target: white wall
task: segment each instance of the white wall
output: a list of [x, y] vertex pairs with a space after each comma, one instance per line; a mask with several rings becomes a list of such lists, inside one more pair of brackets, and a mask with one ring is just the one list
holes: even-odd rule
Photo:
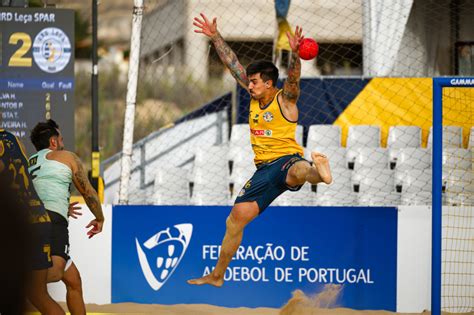
[[[87, 229], [85, 227], [93, 218], [86, 205], [82, 205], [82, 209], [83, 215], [76, 220], [72, 218], [69, 223], [70, 247], [70, 254], [82, 277], [84, 297], [86, 303], [107, 304], [111, 303], [111, 259], [112, 249], [111, 245], [112, 227], [112, 205], [107, 205], [103, 207], [105, 222], [103, 232], [90, 239], [86, 236]], [[49, 292], [56, 301], [65, 301], [66, 292], [64, 284], [61, 282], [48, 285]]]
[[397, 268], [397, 312], [421, 312], [426, 309], [430, 309], [431, 293], [431, 207], [421, 206], [400, 206], [398, 209], [398, 228], [397, 243], [398, 247]]

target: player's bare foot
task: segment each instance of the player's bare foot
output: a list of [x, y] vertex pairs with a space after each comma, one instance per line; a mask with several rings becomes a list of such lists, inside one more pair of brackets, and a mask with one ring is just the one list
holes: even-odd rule
[[332, 181], [332, 176], [330, 171], [329, 162], [329, 161], [326, 156], [320, 153], [316, 152], [312, 152], [311, 157], [313, 162], [313, 166], [317, 171], [323, 183], [330, 184]]
[[207, 284], [212, 285], [216, 287], [220, 287], [223, 285], [224, 281], [222, 278], [216, 277], [211, 273], [211, 274], [205, 276], [201, 278], [193, 279], [187, 281], [188, 284], [195, 285], [200, 285]]

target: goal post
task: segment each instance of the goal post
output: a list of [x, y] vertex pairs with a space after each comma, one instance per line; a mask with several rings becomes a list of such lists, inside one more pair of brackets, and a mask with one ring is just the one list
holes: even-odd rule
[[[470, 88], [474, 87], [474, 78], [450, 77], [443, 77], [439, 78], [433, 78], [433, 122], [432, 155], [432, 268], [431, 305], [432, 315], [440, 315], [442, 310], [461, 312], [472, 311], [473, 305], [472, 300], [469, 296], [473, 291], [473, 285], [459, 285], [465, 287], [467, 294], [459, 296], [462, 301], [456, 305], [442, 303], [443, 298], [449, 298], [449, 296], [444, 294], [443, 285], [443, 264], [448, 262], [448, 255], [456, 255], [456, 249], [449, 249], [443, 245], [443, 238], [448, 238], [450, 231], [443, 231], [443, 180], [443, 151], [444, 147], [443, 138], [443, 126], [452, 123], [452, 121], [445, 121], [442, 111], [446, 110], [443, 100], [444, 96], [444, 90], [448, 88]], [[471, 124], [473, 119], [472, 115], [474, 111], [471, 104], [467, 101], [466, 112], [459, 112], [459, 115], [470, 115]], [[474, 210], [472, 206], [467, 206], [468, 217], [463, 219], [472, 220]], [[472, 246], [459, 250], [470, 252], [472, 261]], [[473, 276], [471, 268], [471, 271], [466, 274], [467, 282]], [[472, 179], [464, 183], [468, 186], [472, 185]], [[472, 231], [473, 227], [468, 225], [467, 232]], [[452, 272], [463, 274], [463, 270]], [[469, 243], [469, 236], [464, 240]], [[462, 203], [454, 205], [462, 207]], [[466, 186], [466, 192], [470, 192]], [[454, 100], [450, 100], [452, 105]], [[450, 157], [445, 155], [445, 159]], [[451, 259], [448, 263], [453, 263]], [[461, 188], [463, 192], [465, 188]], [[458, 268], [462, 268], [461, 264]]]

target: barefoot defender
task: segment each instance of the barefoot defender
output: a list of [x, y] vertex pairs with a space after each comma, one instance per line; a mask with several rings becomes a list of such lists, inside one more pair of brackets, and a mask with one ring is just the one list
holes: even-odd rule
[[33, 179], [33, 184], [46, 208], [52, 223], [52, 237], [51, 252], [53, 265], [48, 272], [48, 282], [53, 282], [61, 280], [65, 283], [67, 292], [66, 298], [69, 311], [74, 315], [86, 313], [83, 297], [81, 277], [76, 266], [69, 256], [68, 213], [75, 215], [74, 204], [69, 205], [70, 187], [72, 182], [84, 198], [89, 209], [95, 217], [85, 228], [92, 228], [86, 233], [90, 238], [101, 232], [104, 221], [101, 205], [97, 194], [89, 182], [81, 161], [74, 153], [64, 150], [63, 138], [57, 124], [53, 120], [37, 123], [32, 131], [30, 138], [38, 152], [29, 159], [29, 171]]
[[201, 13], [201, 17], [196, 17], [193, 24], [198, 28], [194, 32], [206, 35], [212, 41], [221, 60], [230, 71], [238, 83], [247, 90], [251, 97], [249, 112], [250, 137], [254, 153], [257, 170], [252, 177], [241, 190], [226, 221], [226, 231], [217, 265], [211, 274], [201, 278], [189, 280], [189, 284], [210, 284], [218, 287], [222, 285], [225, 271], [231, 260], [241, 243], [244, 227], [267, 208], [274, 199], [287, 190], [296, 191], [306, 182], [313, 184], [322, 182], [329, 184], [332, 180], [328, 160], [324, 155], [315, 152], [311, 153], [312, 163], [303, 158], [303, 148], [294, 140], [298, 117], [297, 100], [300, 92], [299, 83], [301, 68], [299, 53], [299, 45], [303, 39], [301, 27], [297, 27], [294, 35], [288, 32], [287, 36], [292, 50], [292, 55], [288, 71], [288, 75], [282, 90], [277, 89], [278, 70], [272, 62], [266, 61], [259, 61], [251, 63], [245, 70], [236, 56], [217, 30], [216, 17], [211, 23], [205, 15]]

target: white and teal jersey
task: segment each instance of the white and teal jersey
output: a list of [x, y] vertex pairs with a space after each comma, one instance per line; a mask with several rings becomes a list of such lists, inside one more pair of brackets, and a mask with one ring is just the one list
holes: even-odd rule
[[33, 183], [36, 190], [46, 209], [58, 213], [68, 220], [68, 211], [70, 196], [70, 187], [72, 180], [72, 170], [66, 165], [58, 161], [46, 159], [46, 155], [52, 150], [44, 149], [29, 158], [29, 172], [33, 179]]

